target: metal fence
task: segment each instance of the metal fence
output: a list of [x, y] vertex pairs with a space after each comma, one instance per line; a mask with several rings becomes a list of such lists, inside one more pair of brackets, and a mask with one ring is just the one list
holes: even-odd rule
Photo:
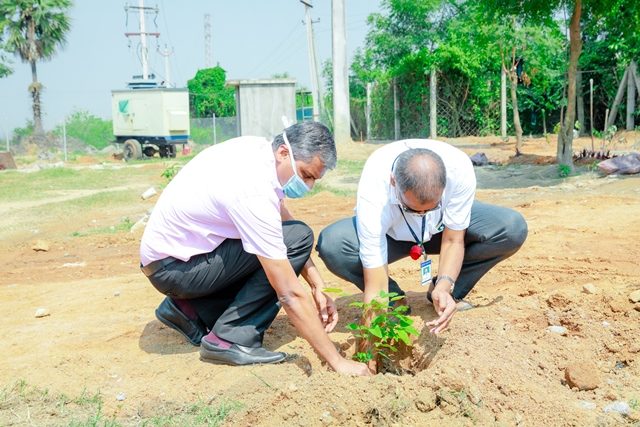
[[230, 117], [192, 118], [190, 122], [191, 126], [191, 138], [196, 144], [209, 145], [219, 143], [232, 138], [239, 136], [236, 116]]

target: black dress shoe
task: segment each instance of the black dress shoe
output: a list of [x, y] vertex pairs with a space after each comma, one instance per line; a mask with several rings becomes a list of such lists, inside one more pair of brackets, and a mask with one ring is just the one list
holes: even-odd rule
[[234, 343], [228, 349], [224, 349], [203, 339], [201, 343], [200, 354], [200, 358], [202, 361], [219, 364], [236, 365], [264, 364], [279, 363], [286, 359], [286, 353], [269, 351], [262, 347], [255, 348], [242, 346]]
[[206, 327], [205, 326], [200, 319], [194, 320], [190, 319], [182, 312], [178, 308], [170, 298], [166, 297], [157, 309], [155, 310], [155, 314], [159, 321], [182, 334], [193, 346], [199, 346], [202, 339], [207, 333]]

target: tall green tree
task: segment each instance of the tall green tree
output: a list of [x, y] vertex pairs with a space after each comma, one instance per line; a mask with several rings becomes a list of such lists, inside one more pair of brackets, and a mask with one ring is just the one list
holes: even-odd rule
[[3, 38], [4, 32], [4, 28], [6, 25], [6, 17], [0, 16], [0, 78], [6, 77], [11, 74], [13, 70], [11, 69], [9, 60], [8, 60], [4, 46]]
[[234, 116], [236, 111], [235, 98], [235, 89], [226, 86], [226, 72], [221, 66], [198, 70], [194, 78], [187, 82], [190, 95], [190, 105], [193, 116], [202, 118], [210, 117], [214, 114], [218, 117], [225, 117]]
[[66, 45], [66, 36], [70, 28], [70, 19], [67, 13], [72, 4], [71, 0], [0, 0], [0, 16], [5, 17], [5, 23], [4, 32], [6, 36], [6, 49], [20, 57], [22, 61], [30, 65], [32, 77], [32, 82], [28, 89], [32, 97], [32, 104], [34, 123], [34, 134], [43, 135], [41, 94], [43, 86], [38, 80], [37, 69], [37, 62], [49, 60], [55, 55], [57, 49]]
[[[559, 11], [566, 10], [570, 16], [568, 25], [569, 39], [569, 55], [567, 75], [567, 107], [559, 134], [556, 154], [558, 163], [566, 165], [573, 168], [573, 153], [572, 146], [574, 129], [576, 117], [576, 80], [578, 64], [582, 50], [583, 44], [582, 36], [583, 10], [586, 9], [596, 16], [609, 14], [613, 11], [618, 11], [625, 8], [632, 10], [638, 10], [637, 0], [583, 0], [541, 0], [481, 0], [497, 15], [504, 13], [520, 17], [521, 19], [548, 20]], [[633, 22], [634, 14], [623, 14], [615, 25], [620, 28], [626, 28], [625, 25], [632, 28], [630, 33], [626, 30], [622, 32], [626, 39], [631, 39], [635, 33], [634, 28], [638, 28], [638, 22]]]

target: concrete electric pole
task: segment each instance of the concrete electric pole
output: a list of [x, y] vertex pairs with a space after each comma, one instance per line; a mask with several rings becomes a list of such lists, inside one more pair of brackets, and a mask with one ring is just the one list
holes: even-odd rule
[[211, 38], [211, 15], [207, 13], [204, 16], [204, 56], [205, 68], [209, 68], [213, 67], [212, 43]]
[[312, 90], [313, 108], [313, 120], [319, 123], [323, 104], [321, 94], [315, 48], [315, 43], [313, 29], [313, 22], [311, 16], [312, 5], [311, 0], [301, 0], [299, 1], [305, 5], [305, 21], [307, 34], [308, 54]]
[[144, 7], [144, 0], [139, 0], [139, 6], [132, 6], [126, 5], [124, 10], [128, 13], [129, 9], [137, 10], [139, 15], [139, 32], [126, 32], [125, 36], [129, 37], [136, 36], [140, 37], [142, 72], [142, 80], [146, 82], [150, 78], [148, 62], [148, 51], [147, 36], [152, 36], [159, 37], [159, 32], [146, 32], [145, 13], [148, 12], [153, 12], [158, 13], [158, 7]]
[[160, 55], [164, 58], [164, 67], [165, 71], [164, 80], [164, 86], [168, 88], [173, 86], [171, 82], [170, 63], [169, 58], [174, 52], [173, 48], [170, 49], [165, 45], [164, 51], [159, 48], [157, 50]]
[[332, 0], [332, 47], [333, 69], [333, 96], [334, 118], [334, 137], [337, 143], [351, 142], [350, 123], [349, 89], [348, 80], [348, 69], [346, 47], [345, 4], [345, 0]]

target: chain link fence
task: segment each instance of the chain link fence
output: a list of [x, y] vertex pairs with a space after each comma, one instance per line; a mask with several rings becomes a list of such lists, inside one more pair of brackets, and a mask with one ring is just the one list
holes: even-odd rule
[[[402, 78], [378, 81], [369, 88], [369, 102], [363, 97], [351, 100], [352, 127], [352, 137], [373, 140], [389, 140], [411, 138], [427, 138], [431, 135], [430, 122], [430, 86], [429, 75], [409, 75]], [[473, 97], [472, 85], [478, 83], [470, 81], [462, 76], [439, 73], [437, 79], [436, 110], [436, 135], [442, 137], [457, 137], [495, 135], [500, 133], [500, 76], [493, 82], [485, 82], [486, 88], [482, 101]], [[370, 114], [369, 133], [367, 133], [367, 105], [370, 105]]]
[[192, 118], [190, 122], [191, 130], [191, 138], [196, 144], [205, 145], [210, 145], [219, 143], [239, 136], [236, 116], [230, 117]]

